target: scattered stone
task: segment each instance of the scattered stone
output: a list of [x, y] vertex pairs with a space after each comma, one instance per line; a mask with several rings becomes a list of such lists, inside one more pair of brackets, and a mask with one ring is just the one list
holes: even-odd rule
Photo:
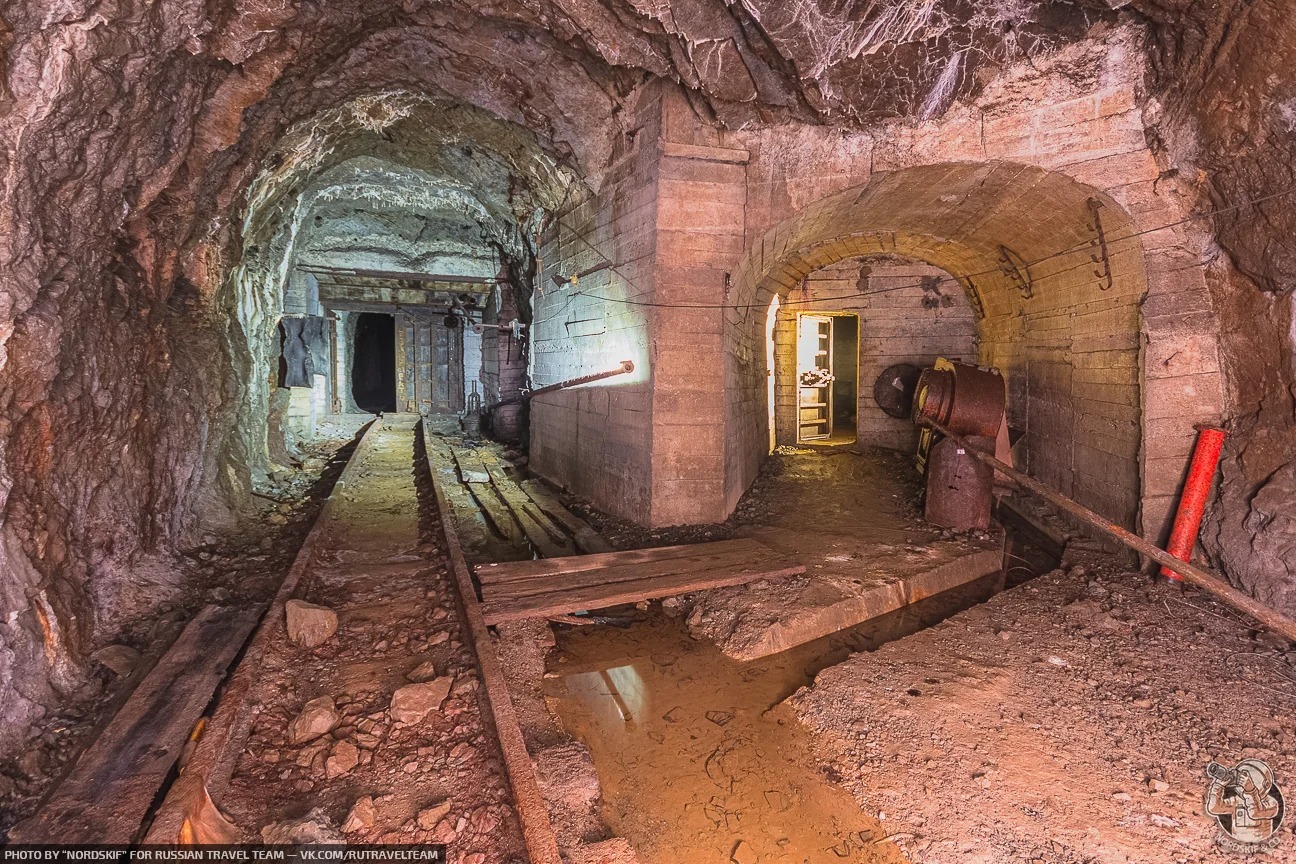
[[425, 683], [434, 680], [437, 676], [437, 672], [434, 661], [428, 661], [420, 664], [406, 674], [407, 680], [418, 683]]
[[298, 716], [291, 723], [288, 730], [289, 743], [300, 744], [308, 742], [328, 733], [336, 726], [340, 719], [332, 698], [327, 695], [308, 701]]
[[98, 650], [91, 655], [92, 659], [104, 666], [120, 678], [128, 678], [138, 665], [141, 657], [140, 653], [134, 649], [124, 645], [110, 645]]
[[429, 831], [434, 830], [437, 826], [448, 814], [452, 805], [451, 800], [447, 799], [437, 804], [422, 810], [418, 813], [417, 820], [419, 827]]
[[389, 711], [393, 720], [408, 724], [419, 723], [434, 711], [439, 710], [449, 692], [454, 680], [452, 676], [445, 676], [429, 682], [413, 684], [400, 688], [393, 694]]
[[439, 631], [428, 638], [428, 645], [433, 647], [444, 643], [449, 640], [449, 633], [446, 631]]
[[743, 840], [738, 840], [734, 845], [730, 854], [730, 864], [755, 864], [757, 858], [750, 845]]
[[325, 775], [330, 779], [340, 776], [349, 772], [357, 765], [359, 758], [359, 752], [356, 746], [346, 741], [340, 741], [335, 746], [331, 755], [325, 763]]
[[1165, 792], [1169, 789], [1169, 784], [1163, 780], [1155, 778], [1148, 778], [1147, 783], [1148, 788], [1153, 794], [1157, 794]]
[[705, 712], [706, 719], [716, 725], [723, 727], [733, 719], [734, 715], [734, 711], [713, 711]]
[[294, 643], [308, 648], [317, 646], [326, 641], [338, 631], [338, 615], [331, 609], [292, 598], [285, 605], [286, 620], [288, 636]]
[[370, 796], [363, 796], [355, 801], [344, 822], [342, 829], [344, 833], [354, 833], [371, 827], [376, 823], [377, 815], [374, 799]]
[[344, 839], [322, 808], [314, 808], [304, 816], [298, 819], [273, 823], [262, 828], [261, 835], [264, 842], [270, 844], [345, 844]]

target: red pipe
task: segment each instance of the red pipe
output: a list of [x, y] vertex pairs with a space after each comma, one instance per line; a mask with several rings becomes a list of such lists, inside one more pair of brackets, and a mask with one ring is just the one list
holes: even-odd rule
[[[1205, 506], [1217, 469], [1226, 432], [1219, 427], [1199, 427], [1199, 434], [1166, 552], [1181, 560], [1189, 562], [1199, 532]], [[1182, 583], [1183, 576], [1163, 565], [1159, 574], [1175, 583]]]

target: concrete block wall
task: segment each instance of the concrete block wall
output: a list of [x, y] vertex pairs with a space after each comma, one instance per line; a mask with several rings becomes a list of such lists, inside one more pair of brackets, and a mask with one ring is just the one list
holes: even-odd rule
[[851, 258], [817, 271], [807, 280], [805, 290], [792, 290], [790, 297], [796, 304], [780, 306], [775, 329], [775, 413], [777, 443], [791, 445], [797, 442], [797, 318], [804, 312], [848, 312], [859, 316], [858, 382], [856, 429], [860, 444], [907, 451], [916, 448], [918, 431], [910, 419], [896, 419], [884, 413], [872, 397], [872, 385], [882, 371], [895, 362], [929, 366], [939, 356], [970, 363], [978, 362], [977, 316], [963, 289], [941, 270], [918, 262], [891, 257]]
[[[989, 89], [977, 106], [956, 109], [940, 121], [855, 135], [793, 126], [725, 134], [721, 143], [750, 150], [746, 242], [768, 272], [815, 238], [779, 231], [777, 227], [818, 206], [826, 196], [850, 190], [855, 203], [863, 190], [891, 185], [907, 169], [930, 164], [983, 164], [996, 159], [1061, 175], [1087, 188], [1105, 204], [1101, 214], [1109, 243], [1114, 285], [1093, 296], [1094, 266], [1082, 253], [1035, 268], [1036, 296], [1015, 310], [1002, 305], [1013, 289], [993, 274], [972, 279], [989, 310], [981, 326], [980, 361], [1009, 370], [1013, 422], [1030, 432], [1017, 458], [1049, 484], [1152, 536], [1163, 536], [1190, 452], [1194, 422], [1218, 422], [1226, 409], [1202, 262], [1207, 237], [1186, 226], [1160, 228], [1183, 219], [1190, 201], [1162, 176], [1147, 143], [1133, 81], [1110, 45], [1090, 47], [1100, 72], [1087, 90], [1044, 74]], [[927, 184], [937, 192], [924, 205], [934, 217], [944, 210], [956, 229], [938, 240], [884, 231], [873, 247], [885, 252], [903, 249], [958, 274], [997, 269], [993, 235], [1028, 259], [1073, 247], [1092, 248], [1084, 196], [1069, 204], [1030, 192], [1039, 176], [1007, 173], [986, 179], [994, 195], [982, 197], [973, 212], [954, 212], [969, 190], [935, 177]], [[750, 481], [768, 442], [764, 428], [762, 357], [739, 346], [731, 360], [730, 439], [745, 457], [730, 455], [727, 493], [731, 504]], [[961, 256], [944, 247], [980, 234], [987, 245]], [[862, 228], [820, 225], [818, 241]], [[758, 333], [742, 313], [734, 311], [729, 326]], [[816, 250], [818, 264], [847, 252]], [[1111, 41], [1120, 46], [1128, 35], [1116, 32]], [[1158, 366], [1157, 356], [1177, 359]]]
[[[611, 184], [545, 238], [545, 286], [532, 368], [537, 385], [559, 378], [565, 368], [591, 372], [578, 327], [640, 333], [652, 363], [645, 387], [629, 400], [648, 436], [619, 442], [633, 494], [618, 494], [616, 473], [607, 470], [602, 397], [554, 396], [533, 420], [536, 463], [557, 480], [584, 487], [596, 502], [647, 524], [717, 521], [727, 515], [754, 478], [769, 446], [764, 324], [771, 296], [796, 290], [804, 276], [857, 256], [903, 255], [955, 274], [979, 315], [977, 359], [1006, 371], [1011, 421], [1027, 431], [1016, 458], [1040, 479], [1117, 520], [1159, 534], [1178, 489], [1197, 421], [1217, 422], [1225, 410], [1211, 308], [1201, 266], [1205, 235], [1163, 226], [1184, 219], [1187, 206], [1148, 150], [1133, 77], [1113, 46], [1129, 48], [1130, 33], [1114, 31], [1106, 43], [1079, 47], [1097, 71], [1085, 84], [1045, 69], [1018, 71], [986, 89], [978, 105], [957, 107], [939, 121], [856, 132], [791, 124], [726, 132], [707, 126], [676, 92], [662, 95], [657, 140], [644, 136], [649, 119], [641, 116], [637, 144], [618, 155]], [[656, 299], [626, 326], [627, 309], [549, 285], [549, 275], [590, 267], [599, 260], [559, 234], [573, 225], [591, 234], [601, 248], [638, 249], [615, 260], [635, 268], [634, 287], [598, 273], [597, 287]], [[1097, 202], [1109, 254], [1102, 261], [1091, 199]], [[655, 218], [634, 217], [650, 198]]]
[[678, 90], [663, 94], [656, 228], [657, 243], [656, 284], [652, 353], [654, 375], [652, 440], [653, 476], [650, 521], [654, 525], [718, 522], [726, 517], [724, 478], [726, 421], [718, 388], [725, 368], [724, 311], [727, 278], [745, 249], [746, 165], [749, 155], [745, 149], [718, 146], [718, 133], [701, 122]]
[[530, 336], [530, 378], [535, 388], [612, 369], [625, 359], [635, 363], [635, 373], [533, 398], [530, 411], [530, 468], [540, 475], [571, 490], [617, 516], [645, 524], [652, 522], [653, 442], [653, 359], [650, 355], [650, 334], [655, 312], [653, 304], [656, 281], [658, 165], [660, 106], [655, 99], [642, 102], [629, 132], [620, 141], [601, 192], [553, 219], [542, 237], [540, 270], [532, 299], [534, 315]]

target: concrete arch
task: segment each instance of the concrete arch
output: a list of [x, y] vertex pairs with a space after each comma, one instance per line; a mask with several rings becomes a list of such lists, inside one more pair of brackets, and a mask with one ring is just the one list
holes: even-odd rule
[[1016, 455], [1037, 478], [1126, 526], [1136, 526], [1141, 485], [1143, 379], [1140, 305], [1147, 290], [1147, 272], [1137, 224], [1111, 197], [1064, 174], [1032, 166], [997, 162], [925, 165], [876, 175], [865, 185], [824, 198], [767, 232], [743, 257], [734, 273], [725, 326], [726, 423], [726, 505], [731, 508], [756, 476], [768, 444], [765, 354], [762, 348], [766, 310], [774, 293], [785, 294], [813, 271], [854, 256], [891, 253], [924, 261], [957, 277], [979, 314], [979, 360], [1003, 370], [1009, 382], [1009, 422], [1025, 431]]

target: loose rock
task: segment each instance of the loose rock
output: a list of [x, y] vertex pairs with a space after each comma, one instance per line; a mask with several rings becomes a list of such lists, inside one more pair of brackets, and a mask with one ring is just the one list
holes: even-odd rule
[[334, 748], [332, 754], [327, 760], [325, 766], [326, 776], [331, 779], [349, 772], [358, 764], [359, 752], [356, 746], [346, 741], [340, 741]]
[[327, 607], [311, 604], [301, 600], [291, 599], [285, 605], [286, 622], [288, 635], [291, 641], [304, 647], [315, 647], [323, 643], [337, 632], [338, 626], [337, 614]]
[[262, 828], [261, 835], [264, 842], [268, 844], [344, 844], [345, 840], [332, 822], [321, 808], [314, 808], [302, 818], [273, 823]]
[[425, 830], [433, 831], [450, 810], [453, 803], [448, 799], [433, 806], [420, 811], [417, 818], [418, 825]]
[[120, 678], [129, 677], [139, 663], [141, 656], [139, 652], [125, 645], [109, 645], [95, 652], [91, 655], [94, 660], [107, 668]]
[[373, 798], [369, 796], [363, 796], [355, 801], [344, 822], [342, 829], [343, 833], [354, 833], [371, 827], [376, 823], [377, 813]]
[[453, 680], [449, 675], [430, 682], [413, 684], [398, 689], [393, 695], [389, 711], [393, 720], [408, 724], [419, 723], [434, 711], [439, 710], [450, 690]]
[[288, 735], [290, 743], [297, 744], [305, 743], [326, 734], [336, 726], [340, 718], [331, 697], [323, 696], [307, 702], [298, 716], [289, 726]]

